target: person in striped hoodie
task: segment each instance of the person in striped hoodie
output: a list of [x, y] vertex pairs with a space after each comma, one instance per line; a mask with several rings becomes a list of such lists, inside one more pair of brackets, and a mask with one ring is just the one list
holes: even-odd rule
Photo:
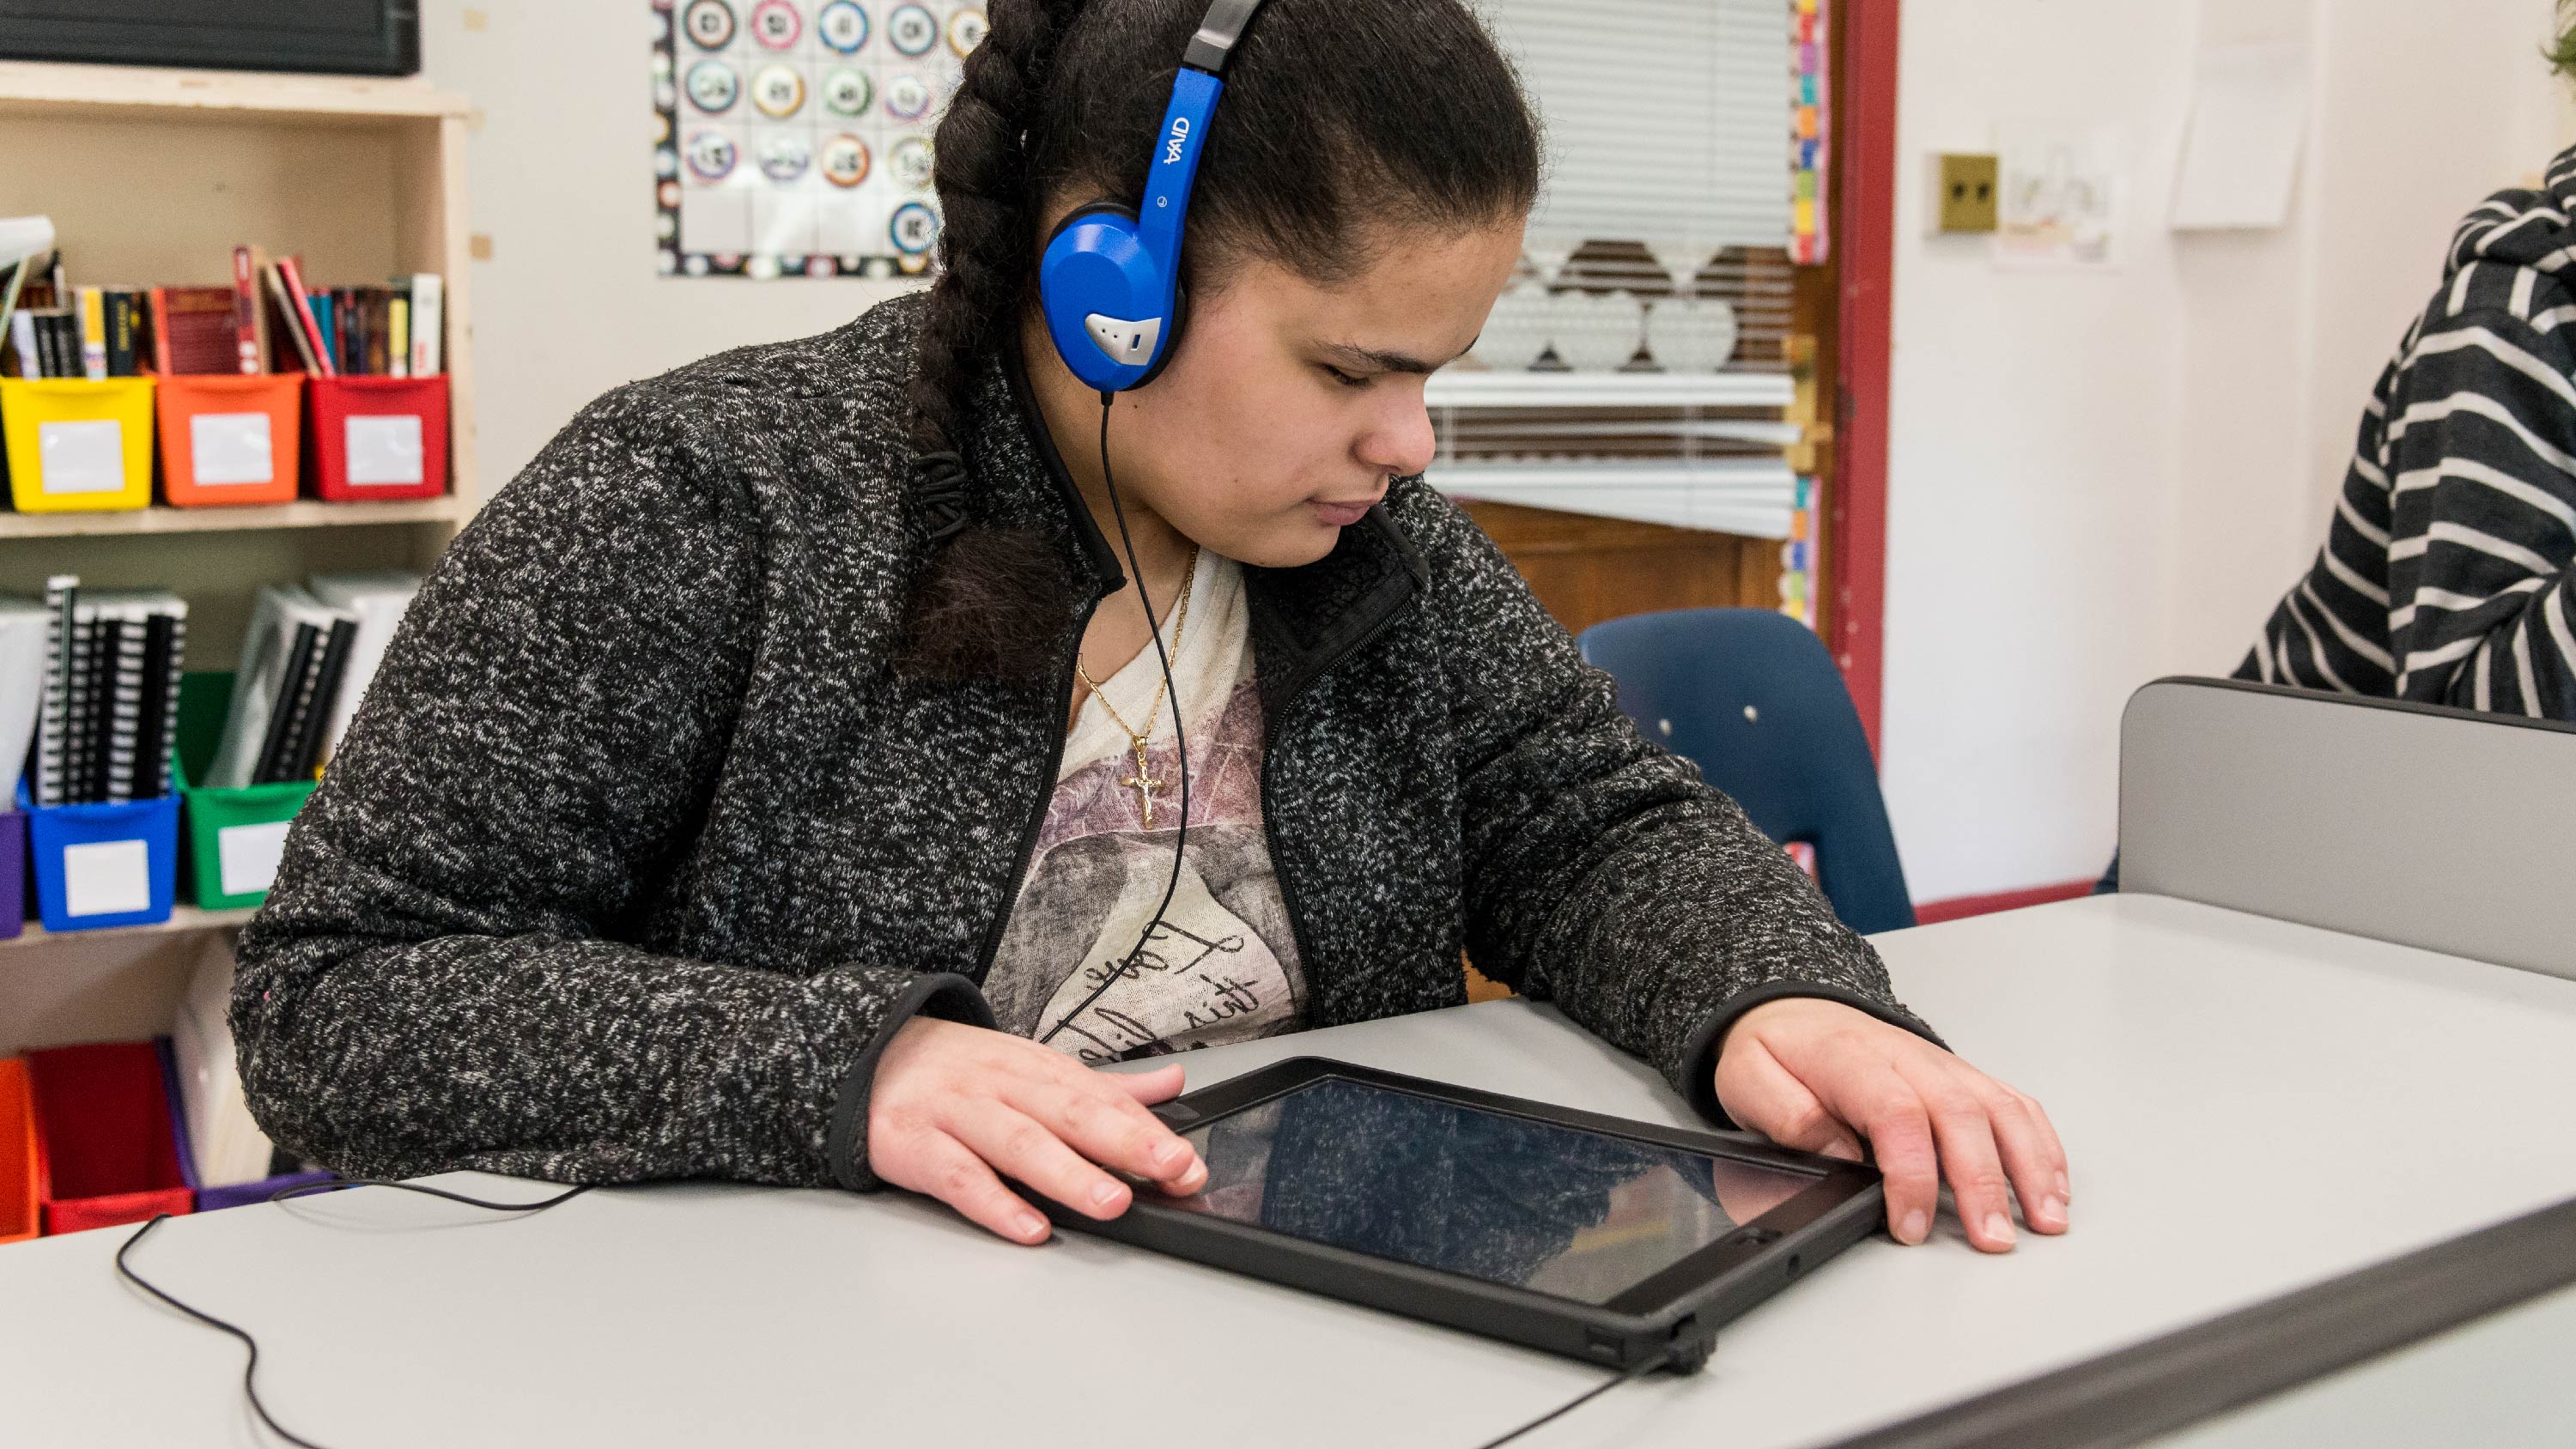
[[[2576, 722], [2576, 607], [2569, 565], [2576, 556], [2576, 148], [2550, 166], [2544, 189], [2500, 192], [2468, 215], [2454, 238], [2442, 287], [2410, 329], [2367, 404], [2326, 542], [2312, 568], [2277, 605], [2236, 678]], [[2561, 69], [2576, 65], [2576, 29], [2560, 43]]]

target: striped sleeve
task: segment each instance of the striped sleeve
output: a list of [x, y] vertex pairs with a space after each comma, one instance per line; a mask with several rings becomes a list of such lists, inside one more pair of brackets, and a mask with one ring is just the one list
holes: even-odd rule
[[2501, 305], [2469, 306], [2435, 317], [2420, 336], [2390, 398], [2386, 432], [2389, 482], [2388, 629], [2398, 698], [2576, 721], [2576, 629], [2567, 580], [2576, 552], [2576, 351], [2566, 330], [2534, 326], [2529, 270], [2483, 267], [2475, 272], [2507, 272]]
[[2576, 315], [2566, 283], [2537, 269], [2471, 261], [2455, 274], [2409, 334], [2368, 405], [2324, 548], [2308, 574], [2281, 600], [2237, 677], [2311, 688], [2576, 720], [2576, 605], [2566, 581], [2576, 550]]

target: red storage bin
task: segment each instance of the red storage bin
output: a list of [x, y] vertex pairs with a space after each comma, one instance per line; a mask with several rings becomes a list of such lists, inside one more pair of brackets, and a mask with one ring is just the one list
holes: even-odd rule
[[309, 379], [310, 448], [318, 497], [333, 502], [426, 499], [448, 492], [448, 379], [441, 375], [424, 378], [361, 376]]
[[164, 498], [175, 507], [289, 503], [297, 497], [300, 477], [302, 374], [164, 375], [156, 390]]
[[0, 1060], [0, 1245], [38, 1236], [40, 1224], [37, 1187], [36, 1140], [25, 1061], [14, 1057]]
[[30, 1052], [25, 1057], [35, 1124], [37, 1193], [43, 1233], [50, 1235], [142, 1221], [158, 1214], [187, 1214], [194, 1203], [178, 1161], [158, 1052], [151, 1042], [78, 1045]]

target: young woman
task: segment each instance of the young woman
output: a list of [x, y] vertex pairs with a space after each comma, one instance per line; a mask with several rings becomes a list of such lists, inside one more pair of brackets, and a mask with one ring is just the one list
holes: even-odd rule
[[[1183, 1070], [1102, 1074], [1088, 1064], [1461, 1003], [1460, 955], [1658, 1068], [1708, 1116], [1885, 1168], [1895, 1236], [1923, 1241], [1945, 1172], [1974, 1245], [2008, 1248], [2014, 1194], [2037, 1231], [2066, 1225], [2064, 1154], [2037, 1104], [1961, 1063], [1892, 998], [1882, 964], [1737, 808], [1630, 729], [1612, 695], [1481, 533], [1416, 477], [1433, 457], [1422, 379], [1466, 350], [1514, 266], [1540, 166], [1534, 125], [1510, 71], [1461, 0], [1272, 0], [1236, 53], [1188, 214], [1188, 308], [1169, 368], [1110, 407], [1069, 371], [1033, 306], [1036, 257], [1060, 218], [1103, 199], [1138, 205], [1176, 73], [1207, 0], [1000, 1], [937, 137], [946, 229], [937, 284], [813, 340], [733, 352], [610, 394], [583, 412], [457, 539], [409, 615], [332, 770], [294, 828], [277, 888], [243, 937], [234, 1019], [254, 1111], [281, 1146], [371, 1176], [469, 1167], [578, 1182], [697, 1176], [928, 1192], [1008, 1239], [1040, 1242], [1047, 1226], [996, 1174], [1104, 1218], [1131, 1201], [1114, 1169], [1186, 1194], [1207, 1171], [1144, 1107], [1181, 1090]], [[1178, 710], [1190, 750], [1186, 861], [1174, 869]]]

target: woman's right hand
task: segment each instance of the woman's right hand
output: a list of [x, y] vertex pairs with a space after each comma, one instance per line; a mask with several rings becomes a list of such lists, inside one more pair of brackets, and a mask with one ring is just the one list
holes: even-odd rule
[[868, 1165], [881, 1181], [939, 1199], [987, 1229], [1019, 1243], [1037, 1244], [1049, 1237], [1049, 1223], [1000, 1180], [1001, 1173], [1093, 1219], [1115, 1219], [1131, 1204], [1131, 1189], [1103, 1167], [1156, 1183], [1168, 1194], [1185, 1196], [1203, 1187], [1208, 1171], [1191, 1146], [1145, 1108], [1180, 1094], [1184, 1073], [1178, 1064], [1134, 1075], [1094, 1071], [1063, 1053], [1007, 1033], [917, 1016], [899, 1028], [874, 1070], [868, 1125]]

